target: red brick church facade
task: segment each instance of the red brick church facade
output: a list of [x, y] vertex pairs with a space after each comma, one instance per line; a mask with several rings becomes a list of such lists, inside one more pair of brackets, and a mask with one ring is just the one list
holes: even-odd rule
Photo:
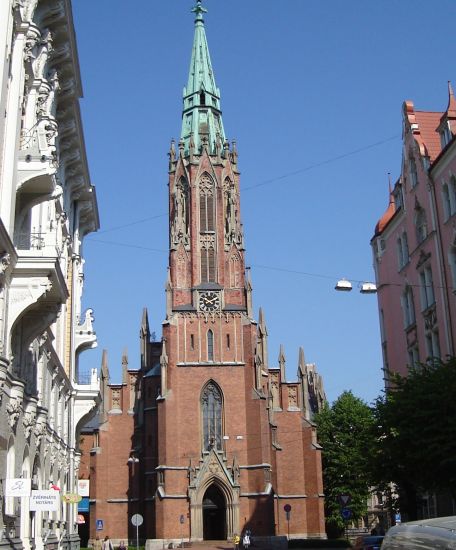
[[[161, 342], [151, 342], [146, 310], [141, 325], [141, 370], [129, 370], [125, 357], [123, 384], [108, 384], [107, 364], [102, 367], [104, 400], [99, 424], [87, 430], [82, 472], [91, 478], [90, 539], [107, 534], [114, 540], [135, 536], [129, 518], [139, 512], [145, 520], [139, 531], [141, 539], [222, 540], [249, 528], [255, 536], [325, 537], [321, 459], [312, 416], [324, 400], [321, 381], [313, 366], [306, 363], [301, 349], [297, 382], [285, 382], [285, 357], [281, 350], [277, 367], [269, 366], [266, 327], [262, 311], [257, 322], [252, 311], [252, 289], [244, 258], [244, 238], [240, 215], [240, 178], [236, 145], [225, 140], [220, 108], [220, 93], [215, 84], [205, 33], [202, 5], [198, 0], [195, 12], [195, 35], [188, 84], [184, 92], [183, 127], [177, 147], [173, 141], [169, 154], [169, 190], [170, 244], [166, 315]], [[283, 506], [292, 506], [288, 519]], [[98, 519], [102, 519], [102, 530], [96, 531]]]

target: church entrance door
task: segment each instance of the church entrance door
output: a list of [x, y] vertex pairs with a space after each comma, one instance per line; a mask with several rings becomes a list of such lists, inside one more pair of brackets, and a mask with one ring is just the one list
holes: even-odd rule
[[211, 485], [205, 493], [203, 500], [203, 536], [204, 540], [226, 540], [226, 504], [224, 495], [216, 485]]

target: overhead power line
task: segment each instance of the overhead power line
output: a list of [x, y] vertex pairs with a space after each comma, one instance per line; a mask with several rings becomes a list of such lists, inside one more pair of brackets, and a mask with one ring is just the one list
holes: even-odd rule
[[[401, 137], [400, 133], [390, 137], [353, 150], [304, 167], [297, 170], [280, 175], [270, 179], [259, 182], [250, 186], [243, 187], [241, 191], [249, 191], [253, 189], [273, 183], [277, 181], [283, 180], [314, 169], [343, 159], [377, 147]], [[162, 217], [168, 216], [168, 213], [163, 213], [136, 220], [127, 223], [102, 230], [97, 232], [97, 234], [101, 234], [126, 228], [153, 220]]]

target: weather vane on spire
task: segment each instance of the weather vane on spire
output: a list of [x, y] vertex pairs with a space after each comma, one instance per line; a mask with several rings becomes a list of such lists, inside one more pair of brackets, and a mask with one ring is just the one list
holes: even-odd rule
[[196, 15], [196, 21], [203, 21], [203, 14], [208, 12], [207, 11], [202, 5], [202, 0], [197, 0], [196, 6], [190, 11], [194, 12]]

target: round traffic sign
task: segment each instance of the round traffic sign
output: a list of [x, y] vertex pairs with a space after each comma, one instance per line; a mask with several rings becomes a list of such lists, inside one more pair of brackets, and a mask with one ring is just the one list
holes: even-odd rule
[[143, 521], [143, 516], [140, 514], [134, 514], [131, 519], [131, 522], [133, 526], [138, 526], [142, 525]]
[[288, 513], [291, 511], [291, 505], [289, 504], [285, 504], [284, 507], [284, 511]]

